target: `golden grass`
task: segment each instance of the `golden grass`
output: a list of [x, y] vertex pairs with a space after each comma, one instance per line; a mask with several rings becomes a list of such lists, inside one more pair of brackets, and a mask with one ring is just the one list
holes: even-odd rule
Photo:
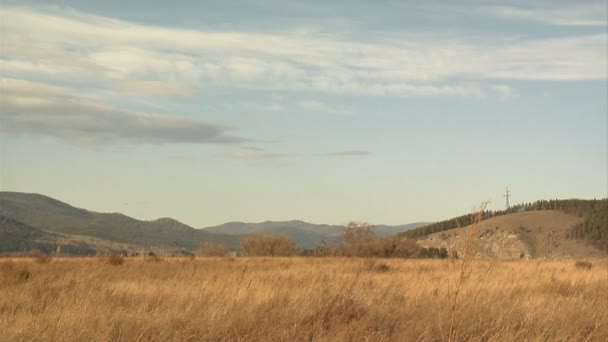
[[[92, 258], [54, 258], [51, 263], [40, 264], [25, 259], [0, 259], [0, 341], [208, 341], [439, 341], [448, 339], [451, 307], [450, 287], [460, 275], [459, 262], [452, 260], [359, 259], [353, 258], [169, 258], [156, 262], [143, 262], [141, 258], [127, 258], [119, 268]], [[608, 260], [592, 260], [593, 268], [577, 268], [574, 261], [493, 261], [471, 260], [466, 282], [461, 287], [458, 302], [458, 340], [491, 341], [607, 341], [608, 333]]]

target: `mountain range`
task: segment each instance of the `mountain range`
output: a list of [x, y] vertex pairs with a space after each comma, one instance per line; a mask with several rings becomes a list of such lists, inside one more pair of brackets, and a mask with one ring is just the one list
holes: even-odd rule
[[[322, 242], [332, 243], [343, 230], [343, 226], [335, 225], [313, 224], [297, 220], [280, 222], [269, 221], [257, 223], [232, 222], [199, 230], [171, 218], [163, 218], [151, 221], [138, 220], [119, 213], [101, 213], [75, 207], [55, 199], [40, 194], [13, 192], [0, 192], [0, 252], [22, 252], [34, 249], [49, 253], [58, 249], [65, 253], [81, 255], [92, 254], [102, 251], [111, 252], [136, 253], [145, 249], [168, 255], [184, 255], [191, 254], [204, 243], [222, 244], [229, 248], [237, 248], [242, 237], [247, 234], [268, 233], [283, 233], [288, 235], [295, 241], [297, 246], [304, 249], [313, 248]], [[377, 236], [393, 235], [428, 224], [422, 222], [396, 226], [374, 226]]]

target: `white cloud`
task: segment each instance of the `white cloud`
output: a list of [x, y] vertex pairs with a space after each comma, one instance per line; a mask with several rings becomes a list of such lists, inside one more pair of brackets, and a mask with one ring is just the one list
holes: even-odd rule
[[334, 157], [349, 157], [366, 156], [371, 155], [371, 152], [366, 151], [354, 150], [351, 150], [347, 151], [340, 151], [336, 152], [326, 153], [325, 156]]
[[495, 85], [491, 85], [491, 89], [498, 95], [499, 100], [504, 101], [505, 101], [512, 97], [514, 92], [512, 88], [511, 87], [506, 85], [497, 84]]
[[225, 134], [227, 128], [198, 120], [182, 117], [125, 111], [106, 104], [73, 95], [70, 89], [33, 82], [3, 78], [0, 81], [0, 131], [17, 134], [36, 134], [56, 137], [72, 143], [93, 145], [119, 143], [171, 143], [220, 144], [245, 142], [245, 139]]
[[335, 114], [343, 114], [348, 112], [345, 106], [337, 106], [329, 104], [325, 102], [313, 100], [303, 100], [296, 103], [298, 108], [306, 111], [315, 112], [321, 112]]
[[166, 96], [171, 97], [189, 97], [194, 94], [194, 90], [190, 87], [184, 84], [156, 81], [134, 80], [119, 80], [114, 83], [114, 88], [120, 91], [126, 92], [130, 94], [141, 94], [164, 97]]
[[552, 25], [563, 26], [580, 26], [597, 27], [608, 26], [608, 5], [605, 1], [593, 3], [580, 3], [574, 2], [569, 5], [555, 8], [555, 7], [550, 8], [544, 7], [526, 8], [509, 6], [490, 6], [481, 8], [479, 12], [483, 14], [511, 20], [517, 20], [539, 22]]
[[270, 152], [260, 148], [254, 147], [244, 147], [236, 151], [231, 153], [220, 155], [223, 157], [231, 159], [242, 160], [261, 160], [274, 159], [285, 156], [282, 154], [278, 154]]
[[[495, 37], [461, 38], [428, 34], [404, 34], [397, 40], [380, 37], [372, 42], [345, 40], [312, 33], [288, 33], [266, 34], [246, 32], [224, 32], [178, 29], [132, 23], [64, 9], [43, 8], [1, 7], [3, 44], [10, 47], [0, 52], [3, 73], [19, 78], [19, 73], [54, 75], [70, 80], [96, 79], [98, 87], [113, 87], [127, 84], [138, 85], [130, 88], [145, 95], [164, 95], [185, 96], [193, 88], [216, 87], [301, 91], [379, 96], [453, 96], [476, 97], [497, 93], [483, 81], [487, 79], [580, 80], [607, 79], [608, 68], [606, 64], [608, 35], [603, 33], [540, 39]], [[174, 85], [161, 88], [160, 82]], [[27, 46], [22, 43], [25, 35], [28, 40]]]

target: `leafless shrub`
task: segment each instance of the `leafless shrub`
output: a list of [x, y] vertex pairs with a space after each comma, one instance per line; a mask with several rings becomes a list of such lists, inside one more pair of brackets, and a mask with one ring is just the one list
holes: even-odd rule
[[576, 261], [575, 264], [575, 268], [580, 269], [587, 270], [591, 269], [593, 265], [592, 263], [587, 261], [582, 261], [582, 260], [580, 261]]
[[297, 250], [295, 243], [287, 234], [274, 234], [270, 235], [266, 234], [260, 234], [244, 237], [241, 241], [241, 251], [248, 256], [292, 256], [296, 254]]
[[49, 255], [42, 253], [38, 251], [33, 251], [30, 255], [34, 262], [40, 264], [45, 264], [49, 263], [52, 259]]
[[374, 261], [376, 260], [370, 259], [366, 259], [364, 265], [364, 269], [371, 272], [383, 273], [387, 272], [391, 269], [389, 265], [385, 263]]
[[111, 254], [113, 255], [109, 255], [106, 259], [106, 263], [112, 265], [119, 266], [117, 265], [122, 265], [124, 262], [125, 261], [123, 256], [118, 254]]
[[226, 256], [227, 252], [228, 252], [226, 248], [223, 244], [204, 242], [199, 249], [199, 255], [205, 257], [219, 257]]
[[364, 242], [372, 240], [375, 236], [375, 232], [374, 227], [370, 224], [366, 222], [349, 221], [344, 230], [338, 238], [338, 242], [344, 243], [348, 245]]
[[413, 240], [397, 236], [388, 237], [352, 242], [342, 246], [336, 247], [335, 253], [341, 256], [354, 257], [368, 257], [391, 258], [413, 258], [422, 256], [422, 248]]
[[144, 261], [147, 262], [161, 262], [162, 260], [162, 259], [154, 254], [152, 254], [144, 257]]

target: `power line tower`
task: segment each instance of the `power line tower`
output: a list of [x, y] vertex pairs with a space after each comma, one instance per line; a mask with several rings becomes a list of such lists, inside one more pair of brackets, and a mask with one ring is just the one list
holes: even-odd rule
[[510, 207], [509, 197], [511, 197], [511, 193], [509, 191], [508, 186], [506, 189], [506, 194], [504, 196], [506, 199], [506, 208], [507, 210], [511, 208]]

